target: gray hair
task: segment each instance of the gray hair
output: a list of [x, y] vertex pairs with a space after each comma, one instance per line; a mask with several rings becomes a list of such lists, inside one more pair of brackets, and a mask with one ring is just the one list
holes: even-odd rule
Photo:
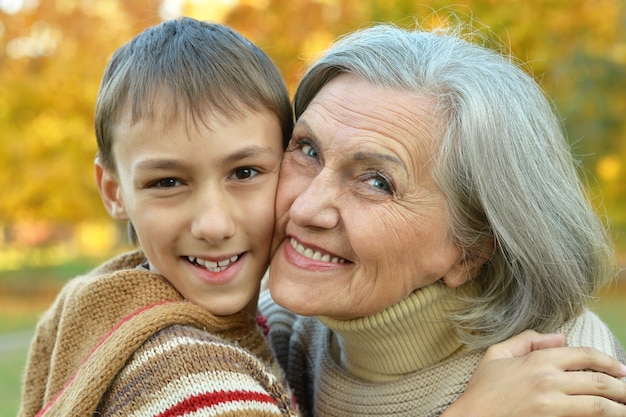
[[295, 93], [294, 106], [296, 118], [300, 117], [312, 99], [329, 80], [342, 73], [351, 73], [377, 86], [415, 92], [435, 99], [440, 138], [433, 175], [446, 196], [451, 233], [466, 259], [488, 258], [478, 273], [458, 290], [465, 307], [451, 315], [464, 341], [472, 347], [486, 347], [529, 328], [548, 333], [580, 313], [591, 297], [615, 275], [612, 243], [605, 228], [589, 204], [560, 124], [552, 107], [533, 78], [504, 54], [465, 39], [462, 28], [441, 29], [432, 31], [406, 30], [390, 25], [378, 25], [351, 34], [339, 40], [308, 69]]
[[[98, 94], [95, 111], [95, 125], [99, 157], [105, 166], [115, 169], [112, 149], [114, 124], [123, 116], [130, 115], [131, 124], [143, 118], [163, 118], [166, 127], [184, 117], [194, 123], [208, 123], [207, 117], [216, 113], [233, 119], [249, 110], [257, 111], [266, 109], [275, 113], [280, 120], [285, 145], [290, 137], [293, 125], [293, 117], [286, 84], [275, 64], [261, 49], [227, 26], [200, 21], [186, 17], [170, 20], [146, 29], [116, 51], [105, 69]], [[166, 98], [165, 109], [154, 106], [156, 98]]]

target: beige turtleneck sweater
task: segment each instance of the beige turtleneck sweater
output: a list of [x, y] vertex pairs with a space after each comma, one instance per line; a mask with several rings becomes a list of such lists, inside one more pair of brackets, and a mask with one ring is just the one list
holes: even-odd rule
[[[372, 316], [345, 321], [322, 318], [297, 316], [276, 305], [266, 290], [260, 297], [259, 310], [268, 318], [270, 340], [280, 363], [286, 371], [289, 384], [295, 392], [301, 413], [305, 416], [413, 416], [425, 417], [438, 416], [461, 396], [484, 351], [470, 351], [462, 345], [450, 322], [445, 317], [445, 312], [454, 306], [452, 290], [438, 283], [417, 291], [397, 304]], [[624, 357], [623, 349], [603, 322], [594, 314], [587, 310], [557, 330], [565, 334], [569, 346], [591, 346], [616, 358]]]
[[387, 381], [399, 378], [411, 372], [427, 367], [459, 353], [462, 349], [462, 345], [450, 321], [445, 318], [447, 312], [454, 308], [455, 302], [452, 296], [452, 291], [440, 283], [436, 283], [413, 293], [400, 303], [374, 315], [352, 320], [335, 320], [321, 316], [320, 321], [327, 327], [334, 330], [331, 346], [335, 348], [331, 351], [336, 361], [350, 373], [362, 379], [377, 382]]

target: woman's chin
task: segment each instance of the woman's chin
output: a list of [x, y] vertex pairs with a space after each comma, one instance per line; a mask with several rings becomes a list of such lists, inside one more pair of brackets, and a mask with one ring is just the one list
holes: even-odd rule
[[296, 314], [304, 316], [316, 316], [320, 314], [320, 312], [312, 303], [312, 297], [302, 296], [302, 294], [308, 294], [301, 289], [297, 289], [287, 283], [277, 283], [275, 284], [270, 280], [269, 290], [273, 301], [280, 306]]

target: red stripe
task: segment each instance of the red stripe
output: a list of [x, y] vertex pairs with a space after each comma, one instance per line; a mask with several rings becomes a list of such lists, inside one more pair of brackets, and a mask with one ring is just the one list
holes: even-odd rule
[[252, 401], [276, 405], [276, 402], [270, 395], [257, 392], [243, 391], [217, 391], [195, 395], [182, 401], [165, 411], [157, 415], [157, 417], [168, 417], [181, 416], [187, 413], [194, 412], [204, 408], [209, 408], [221, 404], [239, 401]]
[[68, 380], [62, 389], [55, 396], [50, 402], [36, 414], [36, 417], [43, 416], [54, 404], [67, 389], [69, 387], [76, 377], [78, 372], [93, 355], [96, 350], [116, 331], [126, 322], [145, 311], [160, 305], [167, 304], [176, 301], [164, 301], [143, 307], [122, 319], [103, 337], [99, 341], [90, 352], [73, 375]]

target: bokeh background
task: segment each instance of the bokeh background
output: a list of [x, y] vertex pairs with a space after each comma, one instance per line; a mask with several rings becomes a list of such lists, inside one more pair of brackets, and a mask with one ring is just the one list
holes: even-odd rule
[[[616, 245], [619, 265], [626, 264], [626, 35], [626, 0], [460, 0], [450, 1], [375, 0], [0, 0], [0, 415], [14, 415], [17, 408], [20, 373], [35, 322], [66, 279], [127, 248], [124, 227], [110, 220], [101, 204], [94, 181], [93, 166], [96, 144], [93, 129], [93, 109], [102, 72], [113, 51], [146, 27], [182, 14], [229, 24], [264, 49], [277, 62], [292, 92], [307, 63], [340, 35], [376, 21], [393, 22], [403, 26], [414, 26], [416, 21], [427, 27], [463, 21], [517, 57], [544, 88], [560, 114], [593, 204], [610, 229]], [[619, 278], [594, 307], [626, 344], [625, 278]]]

